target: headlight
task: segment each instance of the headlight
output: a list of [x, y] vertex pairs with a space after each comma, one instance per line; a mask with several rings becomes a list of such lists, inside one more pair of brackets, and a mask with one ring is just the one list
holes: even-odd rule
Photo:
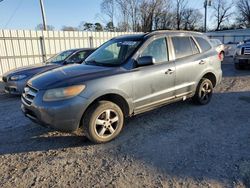
[[10, 79], [10, 80], [14, 81], [21, 80], [27, 77], [26, 75], [13, 75], [15, 76], [11, 76]]
[[85, 85], [74, 85], [76, 86], [72, 86], [61, 88], [47, 90], [44, 95], [43, 98], [44, 101], [54, 101], [66, 99], [71, 98], [78, 95], [79, 94], [85, 89]]

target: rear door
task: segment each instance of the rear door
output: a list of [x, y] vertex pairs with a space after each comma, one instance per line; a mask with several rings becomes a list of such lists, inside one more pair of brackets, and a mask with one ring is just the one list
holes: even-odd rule
[[171, 36], [171, 39], [175, 58], [176, 72], [176, 82], [175, 80], [176, 88], [175, 93], [176, 97], [179, 97], [191, 95], [195, 90], [197, 79], [197, 78], [207, 65], [206, 58], [204, 59], [202, 53], [201, 55], [201, 50], [192, 36], [188, 36], [184, 35], [186, 36]]

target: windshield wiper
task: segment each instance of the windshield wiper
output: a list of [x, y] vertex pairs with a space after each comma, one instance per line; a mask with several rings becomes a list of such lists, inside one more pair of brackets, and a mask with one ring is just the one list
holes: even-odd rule
[[96, 60], [93, 60], [89, 61], [85, 61], [85, 64], [88, 65], [92, 65], [103, 66], [107, 66], [108, 64], [107, 63], [103, 63], [95, 61]]

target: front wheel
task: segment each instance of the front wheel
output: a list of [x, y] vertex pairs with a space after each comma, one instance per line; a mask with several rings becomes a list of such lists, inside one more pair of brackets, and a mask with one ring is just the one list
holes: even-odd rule
[[124, 122], [124, 116], [122, 111], [118, 105], [109, 101], [100, 101], [90, 107], [85, 114], [83, 120], [83, 127], [84, 133], [92, 142], [97, 143], [104, 143], [112, 140], [116, 137], [118, 136], [122, 129]]
[[213, 91], [213, 85], [211, 81], [209, 79], [203, 78], [199, 83], [197, 87], [196, 92], [193, 98], [193, 102], [200, 105], [204, 105], [209, 103], [212, 97]]

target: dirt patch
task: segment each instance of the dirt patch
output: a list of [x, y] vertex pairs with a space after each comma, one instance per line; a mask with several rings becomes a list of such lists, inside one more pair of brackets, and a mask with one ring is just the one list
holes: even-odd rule
[[0, 187], [249, 187], [250, 126], [249, 112], [250, 106], [249, 102], [250, 90], [250, 71], [236, 71], [232, 64], [224, 63], [223, 68], [224, 77], [221, 85], [217, 87], [210, 104], [205, 106], [196, 106], [188, 101], [174, 104], [128, 119], [120, 137], [109, 143], [95, 146], [80, 134], [66, 134], [42, 127], [31, 122], [22, 115], [20, 108], [20, 98], [2, 94], [0, 96]]
[[241, 177], [242, 175], [243, 181], [246, 187], [250, 187], [250, 161], [242, 161], [243, 162], [240, 162], [239, 166], [239, 170]]

